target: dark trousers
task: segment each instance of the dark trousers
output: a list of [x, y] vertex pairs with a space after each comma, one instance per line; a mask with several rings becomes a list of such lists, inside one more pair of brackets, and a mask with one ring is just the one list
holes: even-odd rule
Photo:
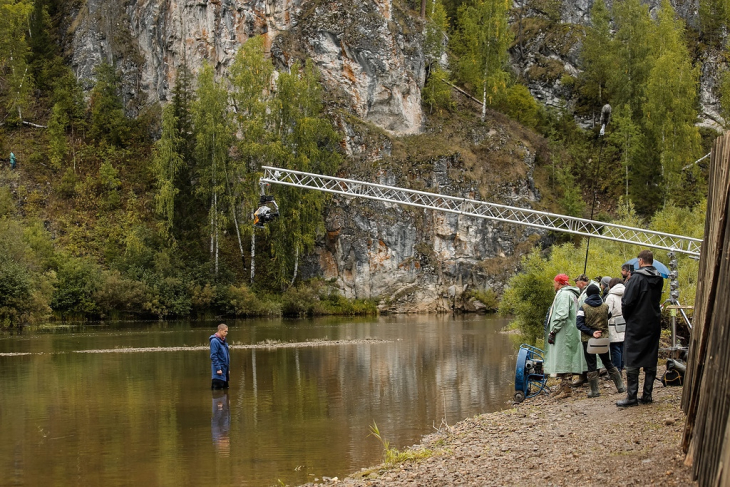
[[229, 387], [229, 374], [227, 371], [226, 376], [226, 380], [218, 379], [212, 379], [212, 385], [211, 389], [215, 390], [224, 389], [228, 389]]
[[622, 371], [624, 367], [623, 360], [623, 350], [624, 342], [610, 342], [610, 347], [611, 363], [620, 371]]
[[[588, 342], [582, 342], [584, 352], [584, 356], [586, 360], [588, 368], [588, 372], [592, 372], [597, 371], [597, 363], [596, 354], [589, 353], [587, 352]], [[604, 365], [608, 369], [611, 362], [611, 357], [609, 352], [607, 352], [599, 355]]]

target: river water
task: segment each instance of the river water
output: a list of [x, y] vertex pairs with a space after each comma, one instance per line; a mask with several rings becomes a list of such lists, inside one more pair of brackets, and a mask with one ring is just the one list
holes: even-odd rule
[[382, 460], [383, 446], [369, 432], [374, 422], [391, 447], [403, 449], [439, 427], [477, 414], [507, 407], [512, 396], [517, 343], [500, 331], [507, 321], [492, 317], [409, 316], [401, 317], [230, 321], [231, 387], [226, 393], [211, 391], [208, 336], [216, 330], [214, 322], [123, 323], [35, 328], [18, 335], [0, 335], [0, 485], [226, 485], [249, 486], [294, 485], [324, 477], [341, 477]]

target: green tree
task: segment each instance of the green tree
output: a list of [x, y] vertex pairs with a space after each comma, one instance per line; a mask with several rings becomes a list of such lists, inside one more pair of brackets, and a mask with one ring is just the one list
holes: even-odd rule
[[606, 88], [612, 72], [615, 68], [616, 61], [611, 48], [613, 41], [610, 28], [610, 14], [603, 0], [596, 0], [591, 10], [591, 24], [586, 30], [586, 35], [583, 41], [581, 53], [581, 59], [583, 67], [581, 93], [589, 106], [600, 108], [610, 98]]
[[178, 127], [178, 120], [175, 116], [175, 106], [171, 104], [163, 109], [162, 136], [155, 144], [152, 164], [157, 186], [157, 191], [155, 195], [156, 213], [163, 218], [163, 226], [165, 235], [171, 235], [174, 226], [175, 212], [175, 200], [179, 192], [176, 182], [177, 176], [184, 164], [181, 153], [182, 139]]
[[28, 106], [33, 86], [32, 76], [29, 71], [28, 58], [30, 51], [27, 36], [33, 5], [30, 0], [0, 0], [0, 72], [4, 73], [2, 87], [2, 91], [7, 94], [6, 107], [12, 116], [17, 115], [17, 122], [23, 121], [23, 110]]
[[647, 6], [641, 4], [639, 0], [627, 0], [613, 3], [614, 22], [616, 31], [613, 42], [608, 48], [616, 57], [616, 65], [605, 85], [611, 96], [611, 103], [615, 106], [627, 105], [631, 108], [633, 120], [640, 120], [642, 116], [642, 101], [645, 96], [645, 90], [650, 71], [653, 63], [651, 34], [654, 30]]
[[645, 127], [649, 143], [655, 155], [648, 160], [652, 174], [660, 173], [663, 181], [664, 202], [677, 189], [682, 167], [698, 157], [700, 150], [700, 135], [695, 123], [697, 119], [697, 88], [699, 76], [699, 69], [693, 67], [690, 56], [684, 40], [684, 28], [683, 21], [675, 18], [675, 11], [668, 0], [663, 0], [659, 12], [655, 32], [655, 61], [648, 77], [646, 91], [646, 101], [643, 106]]
[[95, 85], [91, 92], [89, 104], [90, 118], [90, 136], [97, 142], [103, 142], [120, 147], [129, 142], [130, 130], [129, 124], [124, 113], [122, 101], [119, 91], [121, 84], [121, 78], [113, 66], [105, 63], [97, 67], [95, 71], [97, 78]]
[[426, 55], [426, 60], [427, 64], [439, 63], [446, 50], [448, 23], [447, 14], [445, 8], [440, 0], [430, 0], [427, 5], [427, 21], [425, 25], [424, 46], [424, 52]]
[[507, 87], [508, 76], [504, 68], [508, 58], [507, 50], [512, 41], [512, 35], [507, 22], [509, 3], [505, 0], [474, 0], [459, 9], [458, 19], [458, 29], [452, 39], [451, 46], [457, 57], [456, 63], [456, 72], [460, 80], [475, 90], [482, 91], [482, 121], [486, 116], [486, 107], [504, 94]]
[[259, 193], [258, 182], [259, 169], [266, 156], [269, 145], [272, 141], [272, 135], [267, 129], [267, 117], [271, 107], [273, 66], [265, 56], [264, 37], [260, 36], [248, 40], [239, 50], [231, 70], [231, 81], [232, 85], [231, 100], [235, 110], [234, 121], [238, 137], [237, 145], [239, 156], [238, 161], [232, 161], [230, 173], [226, 172], [226, 182], [228, 189], [228, 202], [236, 231], [241, 259], [244, 260], [244, 254], [241, 229], [247, 234], [253, 231], [250, 225], [241, 227], [238, 220], [249, 221], [246, 217], [239, 218], [238, 214], [247, 215], [252, 214], [257, 207]]
[[624, 168], [624, 190], [625, 203], [629, 202], [630, 190], [629, 192], [631, 168], [637, 164], [637, 159], [641, 153], [642, 139], [639, 126], [631, 119], [631, 112], [627, 104], [614, 109], [612, 115], [612, 129], [606, 136], [609, 143], [617, 147], [621, 163]]
[[226, 173], [229, 160], [229, 151], [232, 141], [232, 132], [228, 109], [228, 90], [224, 83], [216, 80], [213, 68], [206, 63], [197, 77], [197, 98], [193, 104], [192, 110], [195, 133], [195, 155], [198, 184], [197, 191], [202, 197], [210, 199], [208, 218], [208, 227], [210, 238], [210, 259], [213, 266], [213, 274], [218, 278], [219, 268], [220, 236], [227, 223], [224, 198], [226, 190]]
[[723, 39], [723, 29], [727, 29], [728, 23], [730, 19], [730, 6], [726, 0], [699, 0], [699, 6], [698, 10], [699, 16], [699, 29], [702, 39], [706, 42], [713, 45], [720, 46]]
[[720, 78], [720, 85], [719, 89], [720, 93], [720, 113], [723, 118], [723, 128], [730, 129], [730, 71], [724, 71]]
[[[277, 140], [271, 145], [269, 156], [284, 168], [323, 174], [333, 174], [340, 164], [339, 137], [323, 112], [322, 91], [319, 82], [319, 74], [310, 60], [303, 66], [293, 65], [290, 73], [281, 73], [277, 81], [277, 95], [272, 106], [273, 133]], [[326, 197], [325, 193], [314, 191], [306, 191], [286, 186], [278, 189], [276, 195], [282, 217], [270, 224], [274, 280], [281, 287], [296, 279], [300, 255], [313, 249], [317, 233], [323, 228], [322, 214]]]

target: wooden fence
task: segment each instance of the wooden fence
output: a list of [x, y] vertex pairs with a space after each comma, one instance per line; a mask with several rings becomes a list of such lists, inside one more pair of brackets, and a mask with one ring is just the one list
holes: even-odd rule
[[730, 137], [730, 131], [715, 141], [711, 157], [707, 217], [705, 225], [705, 235], [701, 252], [692, 336], [689, 345], [689, 356], [681, 407], [687, 415], [682, 447], [687, 454], [685, 463], [692, 466], [692, 474], [701, 486], [730, 485], [730, 429], [728, 425], [730, 406], [730, 226], [727, 219], [730, 213]]

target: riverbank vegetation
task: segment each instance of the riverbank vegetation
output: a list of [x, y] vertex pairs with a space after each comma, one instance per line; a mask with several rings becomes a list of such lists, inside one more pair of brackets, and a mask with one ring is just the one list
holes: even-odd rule
[[[564, 273], [574, 278], [585, 271], [591, 279], [600, 276], [620, 277], [621, 264], [635, 257], [640, 247], [601, 239], [591, 239], [590, 243], [584, 239], [578, 246], [571, 242], [556, 245], [547, 250], [535, 249], [522, 259], [522, 272], [512, 278], [501, 302], [500, 312], [514, 316], [513, 326], [520, 331], [528, 342], [537, 343], [544, 338], [544, 320], [554, 298], [553, 279], [557, 274]], [[622, 213], [615, 223], [635, 227], [647, 227], [653, 230], [699, 238], [704, 234], [706, 202], [702, 201], [692, 208], [683, 208], [671, 205], [655, 214], [647, 226], [631, 209]], [[699, 262], [685, 254], [676, 253], [680, 296], [679, 301], [684, 304], [694, 303]], [[654, 250], [654, 258], [668, 266], [668, 252]], [[669, 283], [664, 286], [663, 301], [669, 298]], [[586, 245], [589, 250], [586, 257]]]
[[[375, 313], [376, 302], [344, 299], [332, 283], [313, 277], [315, 244], [324, 237], [323, 213], [329, 199], [323, 192], [276, 188], [281, 217], [259, 230], [250, 225], [262, 190], [257, 182], [264, 164], [332, 175], [347, 163], [332, 115], [339, 113], [335, 94], [323, 92], [317, 69], [307, 61], [277, 71], [264, 54], [263, 37], [243, 44], [227, 76], [217, 76], [209, 65], [192, 74], [184, 65], [178, 72], [167, 106], [146, 103], [142, 92], [125, 90], [124, 73], [113, 62], [98, 66], [93, 80], [78, 79], [64, 62], [59, 34], [67, 2], [46, 0], [0, 1], [5, 20], [0, 26], [0, 57], [4, 76], [0, 81], [0, 154], [14, 152], [19, 164], [12, 171], [5, 160], [0, 171], [0, 327], [41, 321], [53, 316], [64, 319], [131, 315], [160, 318], [205, 315], [259, 316]], [[548, 34], [567, 43], [575, 36], [554, 36], [560, 14], [555, 2], [532, 1], [508, 11], [502, 1], [428, 0], [425, 11], [424, 48], [427, 76], [422, 94], [424, 112], [445, 124], [451, 115], [478, 124], [497, 110], [517, 121], [548, 149], [537, 151], [535, 178], [541, 209], [632, 224], [685, 235], [701, 226], [707, 162], [692, 164], [707, 151], [715, 132], [697, 127], [698, 56], [693, 56], [692, 39], [710, 31], [689, 31], [666, 0], [653, 18], [639, 0], [616, 1], [610, 11], [602, 0], [594, 3], [591, 26], [575, 30], [581, 41], [582, 72], [569, 75], [546, 61], [519, 75], [508, 63], [533, 39]], [[585, 243], [551, 235], [544, 243], [558, 243], [552, 251], [536, 250], [523, 261], [525, 272], [512, 279], [501, 309], [514, 313], [527, 334], [533, 336], [539, 314], [540, 324], [550, 296], [543, 288], [547, 274], [580, 270]], [[621, 261], [634, 257], [635, 249], [593, 239], [589, 255], [589, 274], [616, 274]], [[558, 72], [566, 97], [560, 109], [542, 107], [525, 86], [538, 78], [548, 80]], [[615, 108], [604, 137], [595, 126], [585, 130], [578, 123], [607, 102]], [[452, 84], [479, 101], [478, 109], [458, 102]], [[495, 309], [497, 297], [493, 290], [475, 290], [473, 295]], [[398, 4], [417, 16], [421, 1], [405, 0]], [[680, 277], [692, 274], [692, 263], [680, 258]], [[406, 154], [396, 163], [419, 161], [417, 155]], [[439, 144], [439, 127], [429, 127], [435, 145]], [[681, 288], [690, 302], [692, 282]]]

